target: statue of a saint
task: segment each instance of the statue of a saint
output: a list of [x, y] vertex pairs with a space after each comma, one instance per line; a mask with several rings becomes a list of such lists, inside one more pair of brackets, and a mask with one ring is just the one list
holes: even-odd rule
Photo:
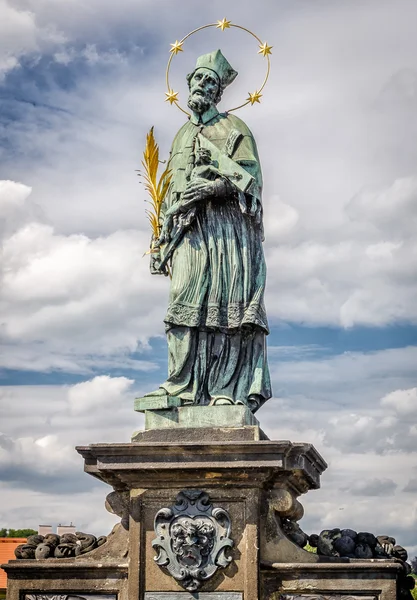
[[174, 396], [181, 399], [181, 405], [244, 404], [254, 412], [272, 395], [266, 352], [267, 319], [264, 304], [266, 269], [262, 245], [263, 239], [261, 192], [262, 176], [256, 145], [252, 134], [243, 121], [232, 114], [220, 114], [216, 107], [224, 90], [238, 75], [219, 50], [198, 58], [195, 70], [187, 78], [190, 92], [187, 104], [192, 112], [190, 119], [178, 132], [173, 142], [168, 166], [173, 176], [163, 209], [163, 227], [156, 245], [160, 251], [151, 255], [151, 272], [164, 273], [169, 263], [172, 276], [169, 305], [165, 320], [169, 353], [169, 374], [158, 390], [146, 396]]

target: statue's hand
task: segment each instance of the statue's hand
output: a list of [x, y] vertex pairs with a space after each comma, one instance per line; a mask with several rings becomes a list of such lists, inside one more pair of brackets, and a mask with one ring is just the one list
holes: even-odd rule
[[220, 179], [213, 181], [209, 181], [201, 179], [199, 180], [194, 180], [189, 183], [183, 195], [183, 201], [188, 207], [192, 203], [196, 203], [209, 198], [214, 198], [223, 196], [226, 191], [226, 185], [224, 181]]
[[168, 271], [165, 269], [161, 270], [160, 266], [162, 261], [159, 240], [161, 238], [155, 239], [153, 235], [151, 240], [150, 259], [150, 270], [151, 274], [158, 275], [168, 275]]
[[167, 215], [164, 221], [159, 238], [156, 242], [155, 246], [159, 248], [161, 245], [169, 243], [171, 239], [171, 235], [173, 222], [173, 215]]
[[161, 268], [161, 256], [159, 251], [151, 253], [150, 258], [150, 270], [151, 274], [156, 275], [161, 275], [168, 276], [169, 272], [166, 266], [162, 269]]

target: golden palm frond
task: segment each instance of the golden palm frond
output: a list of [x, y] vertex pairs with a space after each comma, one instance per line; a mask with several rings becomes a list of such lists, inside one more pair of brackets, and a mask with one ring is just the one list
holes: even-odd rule
[[146, 146], [143, 155], [142, 165], [144, 169], [143, 173], [139, 171], [139, 175], [144, 179], [144, 185], [150, 197], [146, 202], [150, 204], [151, 208], [145, 211], [151, 226], [154, 241], [159, 237], [161, 229], [161, 208], [168, 190], [172, 177], [171, 172], [167, 167], [163, 172], [158, 181], [159, 153], [159, 147], [155, 140], [153, 126], [147, 135], [146, 142]]

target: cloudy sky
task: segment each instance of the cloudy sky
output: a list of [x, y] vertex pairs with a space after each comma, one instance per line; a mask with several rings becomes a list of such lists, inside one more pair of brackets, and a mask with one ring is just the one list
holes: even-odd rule
[[[248, 27], [273, 46], [271, 77], [261, 102], [238, 113], [255, 133], [263, 165], [268, 288], [266, 301], [271, 327], [268, 346], [275, 395], [257, 415], [269, 437], [313, 443], [329, 464], [320, 489], [302, 498], [307, 513], [300, 525], [309, 533], [336, 526], [393, 535], [415, 555], [417, 551], [417, 39], [417, 5], [414, 0], [249, 0], [230, 1], [160, 0], [0, 0], [0, 234], [3, 246], [0, 273], [0, 527], [36, 527], [40, 523], [74, 522], [80, 530], [107, 534], [115, 520], [103, 509], [107, 488], [85, 475], [74, 445], [98, 442], [126, 442], [143, 423], [142, 416], [132, 411], [133, 397], [155, 388], [166, 377], [166, 352], [162, 322], [167, 300], [168, 280], [150, 276], [144, 254], [150, 237], [144, 213], [145, 192], [136, 175], [147, 131], [153, 125], [164, 157], [174, 135], [185, 119], [181, 112], [164, 102], [164, 79], [169, 45], [196, 27], [225, 17]], [[240, 74], [234, 86], [223, 95], [224, 111], [239, 103], [262, 82], [264, 63], [253, 40], [237, 30], [210, 30], [192, 38], [173, 63], [172, 84], [185, 99], [184, 75], [192, 69], [196, 56], [219, 47]]]

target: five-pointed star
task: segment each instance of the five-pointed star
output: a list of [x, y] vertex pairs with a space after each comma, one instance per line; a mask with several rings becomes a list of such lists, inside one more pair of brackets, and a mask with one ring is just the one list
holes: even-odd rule
[[260, 92], [256, 91], [253, 93], [249, 93], [249, 96], [247, 100], [248, 101], [253, 105], [256, 102], [260, 103], [260, 99], [262, 96], [262, 94]]
[[165, 101], [170, 102], [171, 106], [175, 101], [176, 103], [178, 100], [178, 92], [174, 92], [173, 90], [169, 90], [169, 91], [165, 93], [166, 97]]
[[182, 46], [184, 42], [176, 40], [174, 44], [170, 44], [171, 46], [170, 52], [174, 54], [175, 55], [179, 53], [177, 52], [182, 52], [183, 50]]
[[217, 25], [216, 28], [220, 28], [223, 32], [226, 28], [230, 28], [231, 21], [229, 21], [225, 18], [222, 20], [217, 21]]
[[265, 57], [270, 54], [272, 54], [270, 50], [274, 47], [268, 45], [266, 41], [265, 43], [259, 45], [260, 50], [257, 52], [263, 55]]

